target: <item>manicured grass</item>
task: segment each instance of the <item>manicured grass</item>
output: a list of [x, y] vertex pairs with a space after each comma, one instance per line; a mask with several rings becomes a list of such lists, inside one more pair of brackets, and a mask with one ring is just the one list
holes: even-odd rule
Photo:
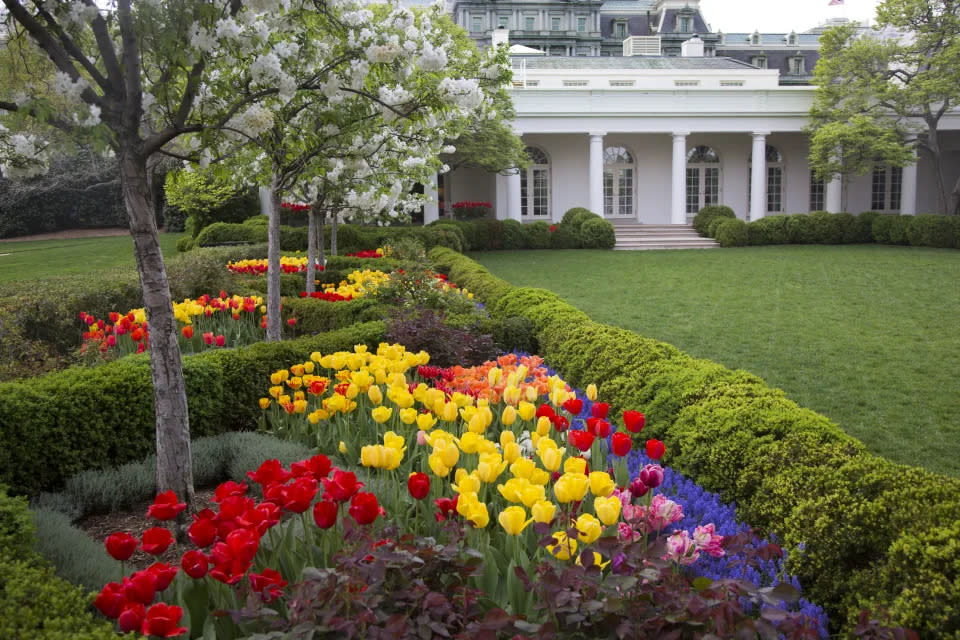
[[693, 251], [616, 252], [580, 251], [493, 252], [470, 254], [494, 273], [516, 285], [543, 287], [554, 291], [599, 321], [614, 324], [672, 344], [691, 354], [755, 373], [802, 405], [824, 413], [876, 453], [891, 459], [960, 477], [960, 257], [958, 250], [865, 246], [795, 246]]
[[[0, 283], [75, 274], [84, 274], [116, 267], [135, 267], [132, 239], [128, 236], [106, 237], [0, 243]], [[160, 241], [164, 258], [169, 259], [177, 254], [176, 243], [183, 233], [160, 233]]]

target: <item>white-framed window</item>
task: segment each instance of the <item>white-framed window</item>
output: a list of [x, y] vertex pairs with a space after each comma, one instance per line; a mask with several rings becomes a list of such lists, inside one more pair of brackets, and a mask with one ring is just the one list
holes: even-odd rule
[[[784, 199], [784, 168], [782, 156], [777, 148], [768, 144], [765, 149], [765, 159], [767, 179], [766, 213], [782, 213], [784, 209], [783, 205]], [[752, 187], [752, 157], [748, 162], [748, 212], [750, 210]]]
[[680, 16], [677, 20], [677, 31], [683, 33], [688, 33], [692, 32], [693, 28], [693, 21], [692, 17], [686, 16]]
[[631, 153], [624, 147], [619, 146], [605, 148], [603, 157], [604, 163], [603, 183], [604, 187], [604, 216], [634, 216], [634, 192], [635, 160]]
[[586, 26], [587, 18], [584, 16], [577, 16], [577, 32], [586, 32]]
[[875, 167], [872, 175], [871, 210], [878, 211], [899, 211], [901, 207], [902, 189], [902, 167]]
[[473, 15], [471, 18], [471, 32], [481, 32], [483, 29], [483, 16], [477, 15]]
[[761, 43], [761, 37], [759, 33], [758, 32], [754, 32], [750, 37], [750, 44], [753, 45], [760, 45]]
[[549, 56], [567, 56], [567, 48], [564, 46], [550, 46], [549, 49]]
[[805, 72], [805, 59], [800, 56], [796, 56], [789, 59], [789, 73], [795, 75], [803, 75]]
[[551, 19], [551, 30], [556, 31], [561, 30], [561, 18], [558, 16], [552, 16]]
[[503, 15], [498, 16], [498, 23], [499, 27], [505, 28], [509, 28], [509, 16]]
[[786, 38], [786, 41], [789, 47], [797, 44], [798, 39], [796, 33], [792, 31]]
[[818, 178], [815, 172], [811, 171], [810, 180], [810, 188], [809, 211], [821, 211], [825, 210], [825, 182], [822, 178]]
[[524, 25], [525, 30], [530, 31], [535, 30], [535, 16], [524, 16]]
[[627, 23], [624, 21], [618, 21], [614, 23], [614, 37], [619, 39], [623, 39], [627, 38]]
[[750, 61], [751, 65], [761, 69], [766, 69], [768, 64], [767, 57], [766, 55], [757, 55], [751, 57]]
[[527, 168], [521, 171], [521, 217], [532, 219], [550, 217], [550, 166], [549, 159], [543, 151], [535, 147], [527, 147], [526, 152], [531, 164]]
[[687, 154], [686, 185], [686, 214], [695, 214], [706, 206], [720, 203], [720, 157], [710, 146], [700, 145], [691, 149]]

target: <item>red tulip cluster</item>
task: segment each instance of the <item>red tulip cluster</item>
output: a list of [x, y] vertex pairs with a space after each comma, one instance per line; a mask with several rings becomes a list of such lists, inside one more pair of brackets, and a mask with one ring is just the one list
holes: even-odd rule
[[462, 201], [453, 204], [452, 207], [454, 209], [465, 209], [488, 208], [492, 208], [492, 204], [490, 202], [480, 201]]
[[300, 293], [300, 298], [305, 298], [309, 297], [315, 299], [330, 301], [349, 301], [353, 299], [353, 297], [349, 295], [345, 296], [333, 292], [321, 291], [315, 291], [309, 294], [304, 291]]
[[[333, 468], [329, 459], [322, 454], [291, 464], [289, 471], [277, 460], [267, 460], [256, 470], [247, 473], [248, 478], [261, 486], [264, 500], [258, 503], [247, 495], [248, 483], [228, 481], [218, 486], [213, 498], [218, 510], [205, 509], [194, 515], [186, 534], [197, 548], [183, 554], [179, 567], [159, 563], [105, 586], [96, 599], [95, 606], [106, 616], [115, 620], [123, 631], [139, 631], [145, 635], [172, 637], [185, 633], [187, 628], [178, 626], [183, 609], [160, 602], [147, 608], [158, 594], [168, 587], [179, 570], [196, 581], [208, 577], [228, 585], [238, 585], [246, 577], [250, 588], [268, 603], [282, 596], [288, 583], [278, 571], [266, 567], [261, 573], [250, 573], [262, 537], [283, 518], [284, 512], [302, 514], [313, 508], [313, 520], [320, 529], [329, 529], [336, 524], [342, 506], [348, 503], [347, 512], [359, 525], [368, 525], [385, 513], [374, 494], [359, 491], [364, 486], [353, 473]], [[145, 531], [141, 541], [126, 533], [114, 533], [104, 541], [108, 553], [118, 561], [128, 560], [139, 545], [143, 551], [155, 555], [165, 552], [174, 539], [166, 528], [156, 527]], [[174, 520], [186, 507], [171, 490], [157, 496], [147, 513], [148, 517], [160, 520]], [[313, 504], [323, 484], [322, 498]]]
[[381, 258], [384, 256], [375, 249], [373, 250], [363, 250], [351, 253], [346, 254], [347, 257], [368, 258]]
[[109, 323], [90, 314], [80, 311], [79, 316], [80, 320], [87, 325], [88, 329], [82, 336], [84, 343], [80, 350], [85, 351], [89, 344], [98, 344], [100, 353], [104, 353], [110, 348], [117, 345], [117, 336], [129, 335], [133, 342], [137, 344], [136, 353], [143, 353], [149, 346], [149, 337], [147, 323], [137, 323], [133, 312], [128, 312], [125, 316], [113, 311], [109, 313]]
[[297, 212], [309, 210], [312, 206], [307, 204], [291, 203], [283, 202], [285, 203], [281, 203], [281, 207], [291, 211]]

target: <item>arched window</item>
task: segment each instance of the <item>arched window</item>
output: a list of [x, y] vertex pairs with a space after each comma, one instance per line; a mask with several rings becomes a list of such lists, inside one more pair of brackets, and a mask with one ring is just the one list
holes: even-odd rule
[[707, 205], [720, 204], [720, 156], [710, 146], [700, 145], [692, 148], [687, 155], [686, 196], [686, 213], [694, 214]]
[[[784, 172], [782, 155], [776, 147], [767, 144], [765, 150], [765, 157], [767, 180], [767, 203], [766, 208], [768, 213], [780, 213], [784, 210], [783, 203], [784, 182], [783, 178]], [[748, 170], [748, 210], [749, 212], [751, 199], [749, 195], [752, 191], [752, 170]], [[752, 156], [748, 162], [748, 167], [752, 168]]]
[[624, 146], [606, 147], [603, 154], [604, 166], [603, 178], [604, 196], [604, 216], [634, 216], [634, 188], [635, 160], [631, 153]]
[[543, 151], [535, 147], [527, 147], [526, 152], [531, 164], [526, 169], [521, 171], [521, 215], [525, 218], [549, 217], [550, 213], [550, 174], [549, 159]]

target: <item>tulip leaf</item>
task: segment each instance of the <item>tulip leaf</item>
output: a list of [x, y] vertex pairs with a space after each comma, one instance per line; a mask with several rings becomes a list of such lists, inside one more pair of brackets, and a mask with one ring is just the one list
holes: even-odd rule
[[713, 582], [711, 579], [702, 576], [694, 579], [692, 583], [693, 588], [698, 591], [704, 590], [712, 586]]

